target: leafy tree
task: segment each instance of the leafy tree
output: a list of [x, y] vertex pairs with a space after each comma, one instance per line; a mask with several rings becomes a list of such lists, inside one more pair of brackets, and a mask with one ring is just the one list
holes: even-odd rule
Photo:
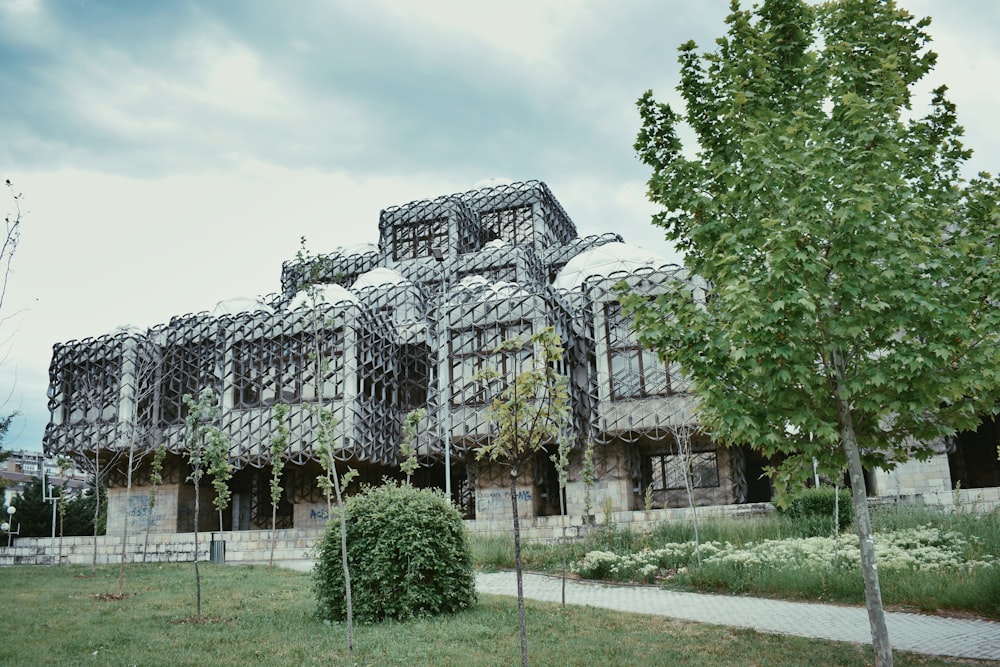
[[419, 464], [413, 442], [416, 436], [417, 429], [421, 420], [425, 418], [427, 413], [426, 409], [416, 409], [411, 411], [406, 415], [403, 427], [403, 437], [401, 441], [399, 450], [400, 466], [401, 471], [406, 475], [406, 482], [409, 483], [414, 472], [420, 467]]
[[[939, 87], [925, 116], [913, 117], [910, 91], [932, 68], [937, 57], [927, 49], [929, 19], [916, 20], [890, 0], [847, 0], [810, 5], [800, 0], [767, 0], [749, 12], [734, 2], [727, 35], [717, 40], [716, 51], [699, 55], [693, 41], [680, 46], [682, 116], [648, 92], [637, 102], [643, 124], [634, 147], [652, 171], [648, 196], [664, 209], [653, 218], [684, 253], [687, 269], [708, 281], [709, 299], [696, 299], [690, 286], [678, 283], [652, 304], [637, 297], [627, 299], [643, 341], [683, 367], [701, 400], [701, 422], [719, 440], [788, 456], [779, 472], [802, 474], [816, 457], [829, 470], [848, 469], [877, 664], [891, 665], [862, 467], [888, 468], [911, 457], [929, 456], [929, 442], [973, 425], [998, 406], [1000, 332], [997, 180], [985, 173], [966, 181], [959, 171], [970, 153], [960, 144], [955, 108]], [[685, 153], [677, 130], [686, 122], [698, 140], [694, 151]]]
[[353, 603], [348, 550], [347, 518], [343, 492], [349, 482], [359, 473], [351, 468], [341, 478], [337, 473], [334, 453], [336, 420], [331, 410], [324, 403], [324, 382], [330, 362], [324, 351], [325, 323], [322, 316], [319, 281], [324, 268], [321, 258], [313, 256], [306, 247], [306, 239], [302, 236], [300, 249], [296, 259], [307, 271], [307, 287], [312, 309], [311, 327], [312, 349], [310, 356], [314, 369], [316, 403], [313, 410], [319, 424], [319, 434], [317, 446], [319, 461], [325, 473], [317, 478], [317, 483], [323, 490], [327, 499], [328, 517], [332, 517], [331, 497], [336, 498], [337, 514], [340, 525], [341, 559], [345, 596], [347, 647], [349, 660], [353, 661]]
[[224, 531], [223, 512], [228, 507], [231, 497], [231, 493], [228, 483], [231, 478], [233, 467], [229, 460], [228, 455], [230, 444], [227, 438], [217, 431], [206, 441], [204, 453], [207, 474], [211, 477], [211, 483], [215, 493], [212, 502], [218, 514], [220, 531]]
[[33, 478], [16, 498], [13, 503], [17, 509], [16, 518], [20, 525], [20, 537], [48, 537], [52, 535], [53, 529], [52, 523], [53, 519], [52, 504], [43, 498], [44, 482], [38, 478]]
[[153, 458], [150, 465], [150, 483], [149, 496], [147, 510], [147, 521], [143, 552], [143, 562], [145, 562], [148, 554], [149, 537], [151, 532], [154, 510], [156, 505], [157, 495], [157, 488], [162, 482], [163, 465], [167, 452], [165, 443], [161, 443], [154, 452]]
[[524, 602], [517, 482], [523, 469], [547, 444], [557, 440], [569, 417], [567, 379], [555, 369], [563, 360], [562, 340], [551, 326], [527, 339], [516, 336], [500, 344], [495, 352], [517, 356], [530, 344], [534, 349], [529, 368], [523, 368], [511, 379], [495, 369], [486, 369], [480, 374], [481, 380], [493, 389], [494, 398], [488, 409], [489, 419], [496, 431], [488, 443], [476, 449], [477, 460], [485, 460], [507, 466], [509, 473], [522, 661], [522, 665], [528, 665], [527, 635]]
[[275, 407], [274, 418], [278, 433], [272, 440], [270, 451], [271, 478], [269, 486], [272, 509], [271, 534], [271, 545], [269, 561], [269, 570], [273, 570], [276, 536], [277, 510], [282, 494], [281, 480], [285, 463], [284, 459], [289, 443], [289, 431], [287, 420], [289, 409], [288, 404], [280, 404]]
[[589, 439], [585, 443], [582, 455], [581, 471], [580, 476], [584, 484], [584, 521], [586, 525], [591, 525], [593, 518], [592, 495], [593, 486], [596, 480], [596, 470], [594, 458], [594, 444], [593, 440]]
[[566, 491], [569, 473], [569, 457], [573, 442], [567, 434], [559, 438], [557, 450], [549, 457], [556, 469], [558, 481], [560, 513], [562, 526], [562, 532], [560, 541], [561, 563], [561, 605], [565, 608], [566, 600], [566, 583], [568, 567], [568, 550], [566, 530], [567, 526]]
[[82, 493], [78, 493], [67, 501], [64, 519], [64, 534], [71, 536], [104, 535], [105, 531], [106, 513], [106, 488], [101, 486], [96, 494], [92, 486]]
[[65, 518], [69, 496], [67, 487], [69, 482], [68, 473], [72, 467], [72, 463], [68, 458], [60, 456], [56, 459], [56, 464], [59, 470], [62, 481], [57, 502], [57, 511], [59, 519], [59, 536], [57, 565], [61, 565], [62, 561], [62, 554], [63, 540], [65, 533]]
[[[20, 537], [48, 537], [52, 535], [52, 503], [44, 498], [44, 481], [38, 478], [33, 478], [12, 502], [17, 509], [16, 519], [20, 527]], [[106, 498], [106, 489], [102, 486], [100, 490], [101, 509], [97, 514], [97, 523], [95, 531], [95, 507], [98, 503], [98, 498], [92, 487], [86, 492], [72, 495], [67, 494], [63, 506], [62, 521], [63, 533], [68, 536], [101, 535], [105, 533], [106, 510], [103, 502]]]
[[200, 392], [197, 401], [189, 393], [183, 396], [184, 403], [188, 410], [185, 420], [188, 462], [191, 470], [188, 480], [192, 482], [194, 487], [194, 545], [195, 549], [194, 562], [196, 578], [196, 622], [201, 623], [201, 584], [199, 562], [198, 522], [200, 511], [200, 489], [201, 481], [210, 464], [206, 453], [223, 446], [225, 439], [221, 432], [212, 425], [219, 412], [218, 402], [212, 389], [205, 388]]

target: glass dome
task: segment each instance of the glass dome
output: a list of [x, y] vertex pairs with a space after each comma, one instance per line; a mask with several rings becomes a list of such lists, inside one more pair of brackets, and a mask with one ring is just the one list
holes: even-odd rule
[[388, 285], [394, 285], [409, 286], [414, 283], [397, 271], [393, 269], [385, 267], [377, 267], [358, 276], [350, 289], [356, 291], [366, 288]]
[[[334, 304], [345, 301], [349, 301], [355, 303], [359, 303], [358, 297], [350, 291], [339, 284], [332, 283], [318, 284], [313, 286], [319, 290], [318, 297], [318, 303]], [[311, 307], [313, 302], [313, 297], [310, 293], [310, 288], [305, 288], [298, 291], [289, 304], [289, 309], [294, 310], [304, 306]]]
[[240, 313], [262, 311], [273, 312], [273, 308], [258, 297], [248, 297], [242, 296], [221, 300], [217, 303], [211, 314], [216, 317], [228, 315], [236, 315]]
[[650, 267], [656, 268], [669, 264], [668, 260], [658, 254], [639, 247], [624, 243], [612, 242], [591, 249], [581, 253], [570, 260], [558, 274], [553, 282], [553, 288], [564, 290], [577, 290], [589, 277], [605, 277], [621, 272], [632, 272], [639, 268]]
[[377, 245], [372, 243], [359, 243], [355, 244], [336, 248], [329, 254], [347, 257], [372, 253], [378, 253], [379, 249]]

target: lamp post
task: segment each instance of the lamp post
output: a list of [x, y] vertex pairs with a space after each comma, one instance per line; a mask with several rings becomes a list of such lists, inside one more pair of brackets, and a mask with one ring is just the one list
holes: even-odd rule
[[[446, 496], [450, 502], [452, 497], [451, 478], [450, 445], [451, 428], [450, 421], [450, 377], [439, 378], [439, 386], [443, 393], [443, 397], [440, 418], [444, 446], [445, 488]], [[438, 337], [438, 352], [443, 354], [446, 369], [451, 366], [447, 351], [449, 326], [448, 319], [449, 315], [446, 306], [446, 288], [445, 251], [440, 248], [432, 248], [432, 254], [435, 260], [439, 263], [441, 271], [441, 294], [439, 323], [441, 327]]]
[[54, 494], [55, 485], [46, 482], [46, 476], [51, 480], [51, 476], [43, 465], [42, 486], [43, 501], [47, 501], [51, 503], [52, 509], [52, 519], [51, 523], [52, 529], [51, 536], [54, 541], [56, 534], [56, 503], [59, 497]]
[[19, 527], [15, 530], [13, 527], [13, 517], [16, 511], [16, 507], [10, 505], [5, 508], [8, 516], [8, 520], [2, 524], [0, 524], [0, 529], [6, 531], [8, 536], [8, 548], [12, 545], [12, 536], [19, 534]]

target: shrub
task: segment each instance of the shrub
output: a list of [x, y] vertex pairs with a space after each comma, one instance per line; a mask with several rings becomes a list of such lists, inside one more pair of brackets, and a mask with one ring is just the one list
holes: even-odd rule
[[[387, 480], [383, 486], [367, 488], [346, 502], [348, 557], [352, 588], [353, 617], [360, 623], [450, 613], [472, 606], [476, 600], [470, 545], [460, 512], [437, 491], [421, 489]], [[319, 544], [313, 578], [319, 617], [328, 620], [342, 620], [346, 617], [345, 590], [341, 557], [339, 521], [331, 520]]]
[[[828, 535], [834, 531], [834, 515], [836, 491], [830, 487], [802, 489], [791, 496], [786, 503], [777, 504], [776, 509], [801, 525], [804, 534], [817, 536]], [[840, 529], [844, 530], [852, 524], [853, 514], [850, 492], [842, 488], [839, 500], [839, 517]]]

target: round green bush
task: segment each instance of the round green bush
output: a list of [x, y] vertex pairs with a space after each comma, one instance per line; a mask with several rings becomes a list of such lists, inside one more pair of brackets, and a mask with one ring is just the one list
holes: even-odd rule
[[[348, 558], [352, 590], [353, 618], [359, 622], [374, 622], [456, 612], [475, 604], [476, 596], [470, 544], [460, 513], [439, 491], [386, 481], [383, 486], [370, 487], [346, 501]], [[332, 516], [327, 529], [317, 546], [318, 552], [312, 579], [320, 618], [338, 622], [346, 618], [345, 590], [341, 554], [340, 520]]]
[[839, 511], [839, 522], [841, 531], [848, 528], [853, 522], [853, 509], [850, 491], [846, 489], [840, 489], [839, 505], [836, 505], [836, 490], [831, 487], [801, 489], [790, 497], [784, 507], [776, 505], [777, 509], [798, 523], [805, 534], [818, 536], [829, 535], [834, 529], [834, 514], [835, 506]]

